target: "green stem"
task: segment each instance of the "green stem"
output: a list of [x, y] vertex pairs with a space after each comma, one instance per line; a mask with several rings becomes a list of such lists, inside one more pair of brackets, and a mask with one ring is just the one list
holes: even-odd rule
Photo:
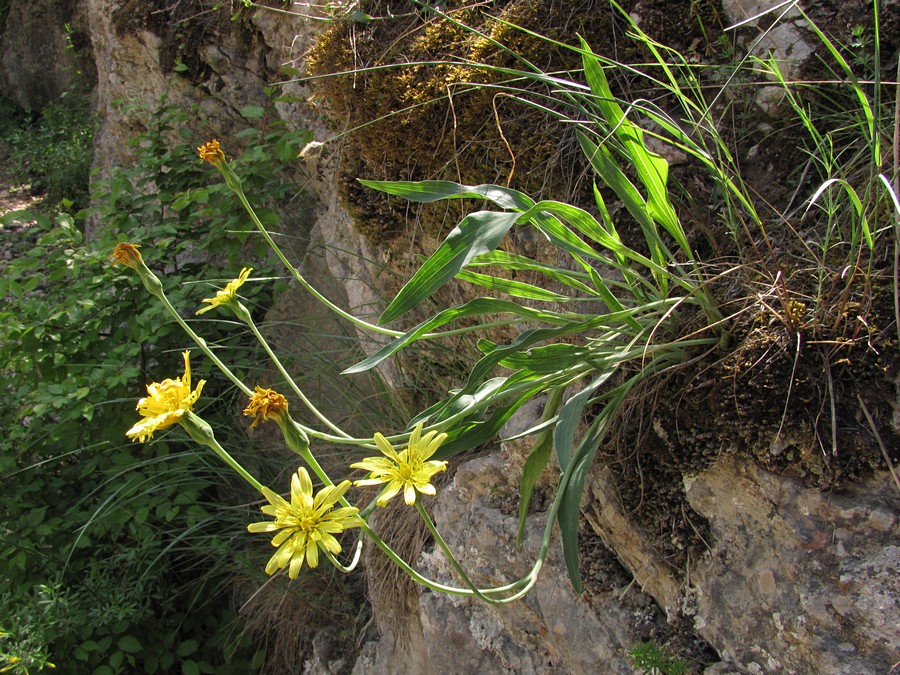
[[254, 211], [238, 182], [234, 180], [228, 180], [226, 173], [230, 173], [234, 176], [233, 171], [224, 164], [219, 167], [225, 177], [228, 185], [240, 200], [246, 211], [272, 250], [300, 285], [309, 292], [319, 301], [334, 313], [359, 327], [393, 337], [400, 337], [404, 333], [372, 324], [354, 316], [333, 303], [310, 284], [287, 258], [273, 239]]
[[161, 289], [157, 291], [148, 288], [162, 303], [166, 309], [174, 318], [185, 332], [189, 335], [204, 353], [246, 396], [250, 397], [253, 392], [236, 376], [232, 372], [218, 357], [208, 346], [205, 340], [196, 333], [179, 314]]
[[262, 493], [263, 485], [254, 477], [219, 444], [210, 425], [204, 420], [189, 410], [182, 418], [179, 423], [191, 437], [194, 441], [211, 449], [237, 473], [259, 492]]
[[417, 495], [415, 503], [416, 508], [425, 523], [427, 528], [441, 548], [448, 560], [467, 586], [470, 588], [474, 595], [482, 600], [491, 604], [503, 604], [504, 600], [500, 599], [491, 598], [483, 594], [479, 588], [472, 581], [450, 549], [446, 542], [440, 534], [426, 510], [422, 504], [421, 500]]
[[259, 331], [248, 310], [239, 302], [235, 300], [228, 304], [236, 316], [248, 326], [255, 336], [290, 387], [307, 408], [324, 424], [342, 438], [353, 438], [322, 413], [317, 408], [305, 395], [287, 371], [264, 337]]
[[353, 559], [349, 565], [345, 566], [338, 561], [331, 552], [325, 550], [324, 553], [331, 563], [340, 571], [344, 573], [350, 573], [355, 569], [361, 559], [361, 555], [363, 540], [361, 537], [357, 542], [356, 548]]

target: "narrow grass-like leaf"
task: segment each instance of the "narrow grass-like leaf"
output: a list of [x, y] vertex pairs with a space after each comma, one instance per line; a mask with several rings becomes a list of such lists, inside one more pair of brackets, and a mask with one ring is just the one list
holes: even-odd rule
[[[626, 255], [637, 255], [624, 245], [617, 236], [613, 236], [608, 232], [586, 211], [577, 207], [561, 202], [546, 200], [538, 203], [523, 214], [523, 219], [539, 213], [548, 213], [564, 220], [605, 249], [617, 254]], [[641, 260], [647, 260], [642, 256], [637, 257]]]
[[497, 392], [502, 389], [509, 379], [508, 377], [496, 377], [485, 381], [474, 393], [457, 396], [451, 401], [443, 400], [422, 411], [412, 419], [409, 425], [413, 426], [420, 422], [435, 423], [456, 416], [463, 416], [477, 410], [481, 404], [496, 396]]
[[[582, 587], [579, 566], [578, 539], [578, 530], [581, 519], [580, 506], [587, 474], [597, 450], [606, 435], [625, 396], [635, 383], [644, 376], [640, 374], [633, 377], [617, 388], [570, 456], [566, 460], [564, 493], [561, 497], [558, 518], [564, 558], [570, 579], [576, 592], [580, 592]], [[560, 446], [557, 445], [557, 457], [560, 458]], [[590, 400], [586, 399], [585, 404]]]
[[448, 181], [421, 181], [417, 182], [399, 181], [378, 181], [360, 180], [359, 182], [367, 187], [420, 203], [427, 203], [452, 198], [476, 198], [489, 200], [501, 208], [511, 210], [526, 210], [534, 204], [533, 200], [522, 193], [512, 189], [490, 184], [470, 186]]
[[535, 321], [560, 325], [566, 325], [573, 321], [582, 319], [581, 315], [570, 313], [560, 313], [525, 307], [511, 301], [488, 298], [476, 298], [462, 305], [446, 309], [398, 337], [364, 360], [344, 370], [343, 374], [359, 373], [373, 368], [398, 351], [438, 327], [459, 319], [488, 314], [508, 314]]
[[583, 322], [575, 322], [561, 327], [529, 330], [522, 333], [513, 341], [509, 344], [498, 348], [483, 357], [473, 366], [466, 384], [451, 400], [477, 388], [479, 382], [497, 365], [505, 358], [536, 344], [549, 340], [593, 329], [603, 325], [603, 317], [597, 317]]
[[611, 370], [602, 374], [582, 390], [573, 396], [564, 404], [559, 413], [559, 419], [554, 434], [554, 445], [561, 472], [565, 472], [569, 467], [572, 455], [575, 435], [584, 409], [590, 401], [596, 389], [608, 381], [614, 371]]
[[515, 297], [532, 300], [552, 302], [569, 302], [576, 299], [570, 296], [559, 294], [531, 284], [473, 272], [466, 270], [462, 270], [456, 276], [457, 280], [465, 281], [472, 284], [477, 285], [492, 291], [499, 292]]
[[581, 279], [590, 280], [590, 275], [586, 273], [580, 273], [550, 266], [519, 255], [512, 254], [502, 250], [496, 250], [477, 257], [469, 263], [468, 267], [496, 265], [508, 270], [537, 272], [552, 280], [587, 294], [597, 295], [597, 291], [583, 282]]
[[614, 99], [604, 72], [599, 60], [591, 51], [586, 42], [581, 39], [583, 65], [586, 78], [595, 98], [591, 100], [600, 110], [609, 125], [630, 156], [634, 167], [647, 193], [647, 206], [649, 214], [670, 233], [683, 251], [690, 255], [691, 250], [668, 195], [667, 185], [668, 173], [668, 162], [662, 157], [646, 149], [643, 139], [643, 130], [627, 118], [624, 112]]
[[850, 200], [857, 218], [851, 223], [851, 249], [855, 250], [858, 245], [860, 230], [870, 250], [874, 250], [874, 239], [860, 199], [853, 187], [845, 179], [832, 178], [825, 181], [810, 198], [806, 211], [813, 206], [825, 191], [833, 185], [838, 184]]
[[[504, 380], [501, 386], [495, 389], [489, 399], [494, 408], [488, 416], [467, 417], [465, 421], [455, 424], [448, 432], [449, 437], [436, 454], [436, 458], [446, 458], [489, 442], [497, 435], [506, 423], [518, 409], [546, 388], [546, 383], [540, 380], [535, 381], [527, 374], [517, 374]], [[507, 397], [515, 395], [505, 403], [500, 403], [505, 389]], [[477, 402], [483, 405], [487, 399], [483, 399]], [[475, 401], [471, 401], [469, 408], [475, 406]]]
[[403, 287], [386, 309], [380, 318], [379, 323], [387, 323], [406, 313], [449, 281], [473, 258], [498, 247], [508, 231], [515, 223], [520, 214], [513, 212], [490, 212], [482, 211], [469, 214], [451, 232], [447, 238]]
[[[547, 427], [538, 434], [523, 465], [522, 474], [519, 483], [519, 522], [517, 532], [517, 547], [521, 544], [534, 487], [547, 465], [552, 454], [553, 444], [553, 427]], [[565, 386], [559, 386], [549, 392], [542, 416], [542, 420], [545, 424], [555, 417], [565, 391]]]
[[542, 209], [533, 209], [521, 214], [521, 222], [530, 222], [555, 246], [573, 255], [597, 260], [604, 264], [615, 265], [613, 261], [600, 253], [582, 240], [557, 218], [551, 216]]
[[556, 343], [544, 346], [531, 348], [511, 355], [501, 361], [500, 366], [516, 370], [527, 370], [537, 373], [554, 373], [563, 371], [585, 361], [591, 357], [590, 350], [586, 347], [562, 343]]
[[[663, 267], [672, 257], [659, 235], [655, 223], [649, 214], [646, 203], [636, 188], [618, 166], [609, 150], [595, 144], [581, 131], [577, 131], [576, 135], [584, 153], [602, 181], [612, 189], [623, 203], [630, 215], [639, 223], [651, 253], [651, 258], [658, 267]], [[666, 276], [657, 279], [664, 291], [666, 288]]]

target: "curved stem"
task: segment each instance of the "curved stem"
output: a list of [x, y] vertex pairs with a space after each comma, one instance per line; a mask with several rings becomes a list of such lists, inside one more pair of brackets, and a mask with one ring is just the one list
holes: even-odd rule
[[[304, 278], [297, 268], [289, 261], [260, 220], [240, 187], [235, 188], [229, 181], [230, 186], [237, 196], [259, 231], [275, 254], [300, 285], [309, 292], [320, 302], [336, 314], [357, 326], [378, 333], [394, 337], [400, 337], [405, 333], [372, 324], [354, 316], [333, 303], [308, 282]], [[231, 169], [223, 165], [220, 170], [231, 172]]]
[[493, 604], [502, 604], [505, 600], [492, 598], [485, 595], [482, 592], [474, 583], [462, 567], [439, 532], [422, 504], [420, 499], [417, 494], [415, 507], [425, 523], [427, 528], [443, 551], [448, 560], [459, 575], [475, 596], [486, 602]]
[[182, 427], [194, 441], [211, 449], [227, 464], [256, 490], [262, 494], [263, 485], [226, 451], [217, 440], [211, 427], [208, 423], [193, 412], [189, 411], [178, 421]]
[[248, 397], [252, 395], [252, 390], [245, 385], [218, 357], [208, 346], [205, 340], [196, 333], [179, 314], [170, 302], [163, 291], [152, 293], [162, 302], [166, 309], [175, 319], [181, 327], [194, 341], [209, 359]]
[[247, 325], [262, 346], [280, 373], [294, 392], [308, 409], [324, 424], [342, 438], [353, 438], [335, 424], [326, 416], [318, 410], [314, 404], [308, 399], [287, 371], [264, 337], [259, 331], [248, 310], [240, 302], [231, 302], [231, 307], [237, 317]]
[[339, 562], [331, 552], [326, 550], [324, 552], [329, 561], [340, 571], [344, 573], [350, 573], [356, 568], [361, 558], [361, 554], [363, 542], [361, 537], [357, 542], [354, 556], [351, 562], [348, 566], [345, 566]]

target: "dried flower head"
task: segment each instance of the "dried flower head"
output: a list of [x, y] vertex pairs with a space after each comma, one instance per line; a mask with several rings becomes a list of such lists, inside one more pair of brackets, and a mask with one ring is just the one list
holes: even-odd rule
[[141, 244], [131, 244], [122, 242], [116, 245], [111, 256], [114, 265], [117, 262], [133, 269], [137, 269], [139, 265], [143, 263], [141, 254], [138, 250]]
[[262, 388], [257, 385], [243, 414], [255, 418], [250, 427], [252, 429], [261, 421], [267, 421], [281, 414], [287, 410], [288, 406], [288, 402], [284, 396], [271, 389], [266, 389]]
[[221, 149], [218, 141], [214, 139], [198, 147], [200, 159], [218, 167], [224, 163], [225, 159], [224, 153]]

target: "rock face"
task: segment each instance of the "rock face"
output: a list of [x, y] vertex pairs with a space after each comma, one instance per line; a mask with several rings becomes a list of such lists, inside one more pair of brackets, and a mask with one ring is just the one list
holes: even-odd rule
[[[586, 592], [580, 597], [573, 593], [562, 562], [553, 554], [531, 594], [514, 606], [495, 608], [480, 602], [427, 593], [421, 595], [419, 609], [428, 652], [433, 663], [458, 662], [466, 672], [593, 672], [602, 663], [604, 672], [632, 672], [626, 652], [655, 632], [650, 628], [661, 612], [697, 641], [709, 643], [723, 661], [709, 672], [733, 671], [755, 673], [794, 672], [866, 673], [889, 671], [896, 659], [900, 620], [898, 492], [890, 476], [884, 473], [841, 494], [825, 494], [788, 477], [776, 476], [739, 459], [727, 456], [705, 471], [685, 480], [689, 504], [710, 521], [712, 533], [708, 551], [679, 577], [620, 509], [603, 468], [597, 468], [587, 509], [592, 527], [638, 586], [627, 591], [586, 577]], [[545, 514], [534, 514], [523, 551], [515, 551], [516, 516], [497, 507], [503, 495], [515, 494], [509, 467], [519, 465], [507, 452], [462, 463], [438, 497], [434, 512], [438, 527], [480, 584], [505, 584], [526, 573], [537, 549]], [[433, 551], [422, 555], [422, 567], [446, 584], [455, 580], [443, 555]]]
[[95, 78], [93, 63], [89, 51], [82, 49], [88, 30], [83, 4], [60, 0], [13, 1], [9, 5], [9, 9], [0, 39], [0, 90], [23, 109], [39, 110], [46, 104], [56, 100], [76, 84], [90, 88]]
[[[587, 523], [584, 533], [586, 592], [574, 594], [554, 541], [549, 558], [531, 594], [504, 608], [424, 591], [402, 607], [404, 615], [392, 622], [376, 620], [384, 632], [380, 641], [367, 644], [355, 670], [359, 673], [397, 672], [564, 673], [633, 673], [627, 651], [644, 639], [666, 641], [680, 635], [695, 671], [721, 659], [709, 672], [889, 672], [900, 653], [898, 492], [888, 475], [879, 475], [842, 493], [823, 494], [789, 477], [770, 474], [743, 460], [726, 456], [701, 473], [684, 479], [688, 505], [708, 520], [711, 534], [705, 553], [685, 569], [672, 566], [618, 502], [614, 480], [604, 466], [595, 467], [583, 508]], [[96, 140], [97, 168], [130, 161], [123, 141], [142, 123], [140, 115], [112, 105], [118, 99], [153, 107], [166, 92], [170, 101], [197, 103], [220, 137], [240, 128], [240, 107], [264, 102], [264, 91], [281, 66], [295, 64], [312, 39], [317, 22], [261, 11], [251, 18], [252, 31], [224, 33], [196, 51], [208, 77], [194, 84], [172, 75], [163, 64], [163, 37], [144, 25], [125, 30], [116, 18], [131, 5], [123, 0], [83, 0], [76, 4], [48, 0], [12, 3], [3, 40], [1, 84], [29, 107], [58, 95], [68, 84], [66, 64], [65, 33], [55, 28], [75, 17], [85, 17], [97, 72], [96, 102], [105, 122]], [[462, 462], [431, 503], [437, 525], [479, 584], [506, 584], [529, 571], [540, 542], [547, 513], [532, 513], [521, 550], [516, 550], [516, 484], [525, 450], [507, 443], [501, 453]], [[385, 255], [368, 244], [336, 196], [327, 157], [307, 163], [298, 179], [315, 192], [316, 206], [292, 224], [303, 244], [297, 252], [315, 284], [356, 312], [375, 312], [379, 306], [377, 261]], [[296, 82], [285, 90], [302, 100], [275, 106], [285, 122], [315, 131], [319, 141], [329, 137], [324, 124], [303, 100], [308, 92]], [[422, 572], [447, 583], [458, 583], [441, 551], [426, 548], [417, 559]], [[294, 290], [282, 297], [271, 315], [285, 320], [307, 317], [311, 307]], [[315, 346], [329, 317], [316, 317], [301, 340], [289, 335], [284, 342]], [[787, 61], [805, 52], [793, 40], [796, 26], [789, 24], [783, 55]], [[763, 3], [730, 3], [736, 16], [752, 16]], [[552, 475], [541, 488], [552, 490]], [[375, 605], [376, 614], [391, 603]], [[404, 632], [387, 632], [401, 624]]]
[[829, 495], [732, 458], [721, 461], [685, 484], [690, 506], [709, 519], [714, 537], [710, 551], [692, 572], [687, 594], [695, 600], [694, 627], [717, 647], [722, 657], [754, 672], [886, 672], [896, 661], [900, 621], [900, 548], [898, 544], [898, 491], [886, 473], [838, 494]]

